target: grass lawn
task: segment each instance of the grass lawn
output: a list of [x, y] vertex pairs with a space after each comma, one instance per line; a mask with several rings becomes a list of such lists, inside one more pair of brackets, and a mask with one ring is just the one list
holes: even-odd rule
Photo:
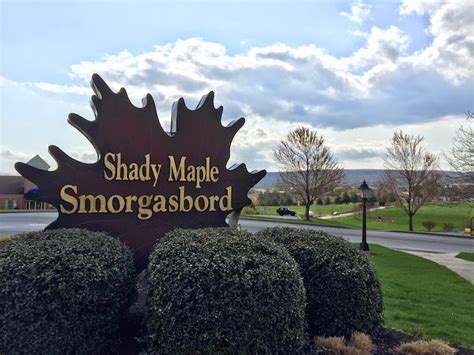
[[[432, 231], [443, 232], [443, 223], [451, 223], [454, 227], [453, 231], [463, 231], [469, 220], [474, 214], [473, 204], [465, 203], [459, 203], [457, 204], [431, 204], [421, 207], [414, 218], [414, 231], [427, 231], [422, 224], [423, 221], [428, 220], [434, 221], [436, 225]], [[408, 217], [401, 208], [389, 208], [391, 209], [369, 212], [367, 215], [367, 228], [372, 229], [397, 230], [408, 230]], [[361, 225], [361, 214], [348, 217], [343, 217], [333, 220], [344, 225], [358, 227]], [[377, 220], [379, 216], [382, 217], [382, 221]]]
[[474, 262], [474, 253], [467, 253], [464, 252], [457, 254], [456, 257], [457, 258], [469, 261]]
[[382, 285], [385, 307], [385, 325], [411, 334], [430, 338], [443, 340], [447, 342], [474, 348], [474, 285], [459, 276], [455, 273], [444, 267], [422, 258], [371, 244], [370, 249], [374, 253], [371, 257]]
[[22, 209], [0, 209], [0, 213], [20, 213], [25, 212], [30, 210]]
[[47, 212], [54, 212], [57, 210], [55, 209], [36, 209], [38, 210], [30, 209], [0, 209], [0, 213], [24, 213], [28, 212], [28, 213]]
[[[335, 212], [342, 213], [351, 212], [354, 205], [352, 202], [347, 204], [341, 204], [319, 205], [315, 205], [311, 206], [311, 211], [313, 211], [316, 217], [321, 215], [325, 215], [332, 214]], [[281, 206], [258, 206], [257, 210], [260, 214], [277, 215], [276, 210]], [[286, 206], [290, 209], [296, 212], [301, 215], [304, 215], [305, 211], [305, 206]]]
[[[443, 231], [443, 223], [451, 223], [455, 232], [463, 231], [469, 222], [470, 218], [474, 216], [474, 204], [465, 202], [463, 203], [437, 204], [429, 204], [421, 207], [414, 218], [414, 231], [427, 231], [422, 224], [423, 221], [428, 220], [434, 221], [436, 224], [432, 231], [437, 232]], [[383, 230], [395, 230], [408, 231], [408, 217], [401, 208], [394, 207], [367, 213], [367, 225], [368, 229]], [[316, 217], [311, 219], [311, 223], [337, 225], [358, 228], [361, 226], [361, 214], [357, 214], [352, 216], [336, 218], [328, 220], [323, 220], [318, 218], [317, 208], [326, 208], [322, 214], [329, 213], [333, 213], [330, 211], [336, 211], [340, 213], [352, 211], [353, 204], [343, 204], [341, 205], [311, 206]], [[262, 214], [276, 214], [276, 206], [265, 207], [265, 213], [258, 211]], [[302, 215], [304, 214], [304, 207], [300, 206], [290, 206], [289, 208]]]

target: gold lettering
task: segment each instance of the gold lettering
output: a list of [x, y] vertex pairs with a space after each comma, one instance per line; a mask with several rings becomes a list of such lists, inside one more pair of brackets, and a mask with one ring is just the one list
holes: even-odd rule
[[230, 186], [229, 185], [226, 189], [227, 192], [226, 195], [222, 196], [219, 202], [219, 207], [221, 210], [222, 211], [231, 211], [232, 209], [231, 203], [232, 195], [232, 187]]
[[133, 212], [132, 206], [132, 202], [136, 202], [137, 200], [137, 196], [132, 195], [128, 195], [125, 197], [126, 203], [126, 207], [125, 211], [126, 213], [130, 213]]
[[194, 167], [190, 165], [187, 169], [188, 173], [187, 172], [186, 180], [187, 182], [191, 182], [195, 181], [196, 178], [195, 173], [195, 169]]
[[129, 180], [138, 180], [139, 178], [139, 168], [137, 163], [131, 163], [129, 166], [130, 171], [129, 172]]
[[208, 182], [210, 181], [209, 178], [211, 162], [210, 161], [210, 157], [206, 157], [205, 162], [206, 160], [206, 170], [205, 168], [206, 174], [205, 181]]
[[[182, 187], [179, 187], [179, 200], [180, 204], [179, 211], [186, 212], [188, 212], [192, 209], [193, 205], [193, 201], [191, 197], [186, 195], [185, 194], [184, 190], [184, 186], [180, 186]], [[185, 202], [187, 203], [187, 207], [185, 207]]]
[[[109, 170], [111, 173], [111, 175], [109, 177], [104, 169], [104, 178], [109, 181], [114, 179], [115, 177], [115, 165], [111, 162], [113, 162], [115, 162], [115, 156], [114, 154], [109, 152], [110, 153], [106, 153], [104, 157], [104, 164], [105, 168]], [[110, 163], [109, 158], [113, 159], [112, 160]]]
[[146, 154], [145, 157], [145, 164], [141, 164], [139, 174], [141, 182], [142, 181], [146, 181], [150, 180], [149, 168], [150, 164], [150, 154]]
[[209, 197], [210, 203], [209, 202], [210, 208], [209, 206], [209, 211], [216, 211], [215, 204], [215, 203], [219, 201], [219, 196], [214, 196], [216, 195]]
[[181, 157], [179, 167], [177, 170], [176, 166], [175, 161], [173, 156], [168, 156], [170, 163], [170, 169], [168, 181], [178, 181], [178, 179], [179, 173], [181, 176], [179, 179], [179, 181], [186, 181], [185, 176], [185, 165], [186, 157]]
[[[197, 196], [194, 202], [195, 209], [199, 212], [201, 212], [206, 211], [209, 206], [209, 200], [206, 196], [202, 195], [198, 195], [200, 196]], [[203, 206], [200, 206], [199, 200], [200, 198], [203, 202]]]
[[156, 187], [158, 180], [159, 175], [161, 170], [162, 165], [160, 164], [151, 164], [151, 167], [153, 172], [154, 180], [153, 187]]
[[[185, 185], [178, 187], [178, 193], [173, 195], [129, 195], [125, 196], [115, 195], [108, 197], [102, 194], [96, 195], [90, 194], [78, 196], [78, 187], [74, 185], [66, 185], [61, 188], [60, 193], [61, 202], [60, 207], [60, 212], [65, 214], [84, 213], [132, 213], [138, 207], [137, 218], [141, 220], [147, 220], [153, 217], [153, 213], [176, 212], [189, 212], [194, 209], [198, 212], [214, 212], [218, 209], [222, 211], [232, 211], [232, 186], [226, 187], [224, 195], [214, 195], [208, 196], [203, 194], [195, 197], [186, 193]], [[206, 166], [188, 167], [188, 173], [194, 172], [196, 188], [200, 188], [207, 178], [211, 181], [216, 178], [214, 168], [209, 166], [210, 162], [206, 162]], [[104, 171], [104, 175], [109, 179], [113, 176], [129, 180], [140, 180], [147, 173], [136, 164], [131, 164], [128, 178], [122, 174], [124, 170], [120, 167], [120, 174], [117, 173], [118, 167], [108, 170], [109, 174]], [[174, 171], [170, 174], [170, 178], [181, 180], [186, 157], [182, 157], [179, 166], [174, 165]], [[108, 154], [106, 160], [109, 164], [113, 160], [113, 154]], [[157, 168], [155, 177], [159, 175], [160, 164], [154, 164]], [[173, 157], [169, 160], [173, 166]]]
[[210, 176], [211, 174], [210, 180], [213, 182], [217, 182], [219, 178], [216, 176], [214, 175], [218, 174], [217, 175], [219, 174], [219, 170], [217, 166], [213, 166], [210, 171]]
[[[118, 213], [122, 212], [125, 206], [125, 201], [123, 197], [119, 195], [112, 195], [108, 200], [107, 202], [107, 206], [108, 210], [112, 213]], [[115, 208], [114, 204], [114, 200], [116, 200], [118, 203], [118, 208]]]
[[[79, 196], [79, 208], [78, 213], [97, 213], [97, 202], [99, 202], [99, 212], [102, 213], [107, 213], [106, 204], [106, 199], [104, 195], [96, 195], [98, 196], [90, 195], [83, 195]], [[86, 201], [89, 201], [89, 208], [87, 211], [86, 206]]]
[[116, 180], [128, 180], [127, 173], [127, 165], [121, 161], [121, 153], [117, 153], [116, 155], [117, 159], [116, 168], [117, 171], [116, 176]]
[[201, 188], [201, 183], [205, 181], [206, 181], [206, 168], [203, 166], [199, 166], [196, 168], [192, 168], [197, 170], [196, 179], [196, 188]]
[[171, 195], [169, 198], [169, 212], [174, 212], [178, 211], [179, 206], [178, 201], [178, 196], [176, 195]]
[[154, 198], [155, 204], [154, 202], [153, 208], [153, 212], [165, 212], [167, 211], [166, 206], [166, 200], [165, 196], [161, 195], [156, 195]]
[[146, 220], [152, 217], [152, 210], [149, 208], [152, 202], [153, 195], [143, 195], [138, 198], [138, 203], [139, 209], [137, 217], [142, 220]]
[[68, 203], [72, 205], [72, 209], [71, 210], [67, 210], [63, 205], [64, 204], [60, 204], [60, 212], [66, 214], [72, 214], [76, 212], [78, 206], [77, 199], [77, 198], [67, 193], [66, 190], [68, 189], [72, 190], [76, 195], [77, 193], [77, 186], [73, 185], [64, 185], [60, 191], [60, 195], [61, 199]]

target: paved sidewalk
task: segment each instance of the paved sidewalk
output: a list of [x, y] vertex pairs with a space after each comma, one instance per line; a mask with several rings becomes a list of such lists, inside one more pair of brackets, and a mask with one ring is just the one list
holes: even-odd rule
[[459, 253], [433, 253], [413, 251], [403, 251], [414, 255], [419, 256], [437, 263], [446, 267], [450, 269], [458, 274], [462, 277], [474, 284], [474, 262], [468, 261], [454, 257]]
[[[343, 213], [332, 215], [322, 215], [317, 218], [324, 219], [334, 219], [344, 217], [352, 216], [356, 214], [361, 214], [362, 212], [363, 211], [360, 211], [356, 212], [351, 212]], [[370, 212], [392, 208], [392, 206], [381, 206], [379, 207], [373, 208], [369, 208], [368, 207], [367, 212]]]
[[277, 214], [273, 215], [260, 214], [256, 215], [252, 215], [255, 217], [273, 218], [277, 219], [288, 220], [300, 220], [302, 219], [300, 215], [298, 214], [294, 215], [296, 216], [287, 215], [281, 216]]

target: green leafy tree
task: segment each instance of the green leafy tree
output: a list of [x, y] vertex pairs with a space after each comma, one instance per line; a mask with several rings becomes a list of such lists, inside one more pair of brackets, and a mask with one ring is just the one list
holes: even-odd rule
[[348, 192], [346, 191], [344, 191], [341, 198], [342, 203], [349, 203], [351, 200]]
[[350, 201], [351, 203], [355, 203], [359, 202], [359, 197], [357, 193], [351, 191], [350, 194]]
[[342, 186], [337, 186], [333, 189], [333, 193], [335, 196], [340, 195], [344, 192], [344, 187]]
[[281, 206], [290, 205], [294, 204], [294, 200], [290, 194], [286, 192], [274, 191], [266, 191], [264, 192], [260, 191], [257, 197], [258, 204], [262, 206]]

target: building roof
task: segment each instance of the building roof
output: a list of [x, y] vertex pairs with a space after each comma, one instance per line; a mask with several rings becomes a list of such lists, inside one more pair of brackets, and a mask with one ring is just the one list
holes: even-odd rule
[[50, 166], [38, 155], [36, 155], [25, 164], [27, 164], [39, 169], [45, 170], [49, 170]]
[[23, 195], [24, 191], [24, 189], [25, 179], [21, 176], [0, 176], [0, 195]]

